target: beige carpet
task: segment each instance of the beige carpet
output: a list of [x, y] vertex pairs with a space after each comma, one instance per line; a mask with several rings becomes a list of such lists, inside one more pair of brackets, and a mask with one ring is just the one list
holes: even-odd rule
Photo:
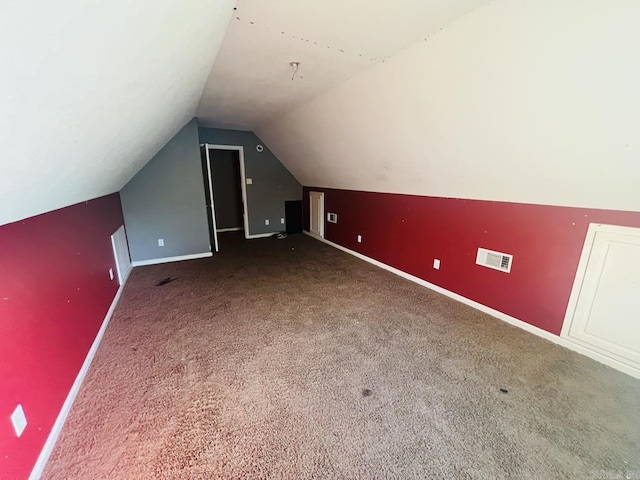
[[[305, 236], [237, 242], [232, 235], [222, 239], [222, 252], [216, 258], [137, 268], [133, 273], [45, 471], [44, 479], [401, 479], [424, 478], [513, 479], [608, 478], [601, 475], [640, 471], [640, 381], [634, 379], [370, 265]], [[181, 278], [162, 287], [154, 284], [168, 276]]]

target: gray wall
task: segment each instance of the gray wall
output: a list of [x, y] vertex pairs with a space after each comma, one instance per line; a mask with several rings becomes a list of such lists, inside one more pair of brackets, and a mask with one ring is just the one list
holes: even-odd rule
[[[245, 168], [246, 177], [251, 178], [253, 183], [247, 186], [247, 206], [249, 215], [249, 230], [251, 235], [275, 232], [285, 230], [285, 225], [280, 224], [280, 219], [284, 217], [284, 202], [288, 200], [300, 200], [302, 196], [302, 189], [300, 184], [275, 156], [253, 132], [207, 128], [201, 127], [199, 131], [200, 143], [243, 146], [244, 150]], [[258, 144], [263, 145], [264, 150], [259, 153], [256, 149]], [[270, 226], [265, 226], [265, 219], [270, 220]]]
[[[120, 192], [131, 257], [133, 261], [137, 261], [210, 252], [210, 246], [198, 135], [197, 121], [194, 117], [155, 157], [153, 157]], [[158, 238], [164, 239], [165, 247], [158, 246]]]

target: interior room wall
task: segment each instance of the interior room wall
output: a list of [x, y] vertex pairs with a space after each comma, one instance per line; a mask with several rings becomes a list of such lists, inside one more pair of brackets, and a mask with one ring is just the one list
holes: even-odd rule
[[[309, 191], [325, 191], [325, 211], [338, 214], [337, 224], [325, 222], [325, 239], [362, 254], [559, 336], [589, 223], [600, 223], [640, 227], [640, 212], [632, 212], [434, 197], [330, 189], [314, 187], [304, 187], [304, 229], [309, 230]], [[507, 273], [476, 265], [476, 254], [479, 247], [513, 255], [511, 271]], [[433, 269], [434, 259], [440, 259], [440, 270]], [[362, 243], [357, 242], [357, 235], [361, 235]]]
[[630, 46], [640, 44], [640, 3], [635, 1], [569, 0], [498, 0], [479, 8], [391, 58], [313, 100], [260, 126], [256, 131], [302, 184], [341, 189], [619, 210], [639, 211], [640, 155], [640, 88], [640, 55]]
[[[287, 169], [255, 133], [248, 131], [242, 131], [200, 127], [199, 132], [200, 143], [240, 146], [244, 147], [245, 172], [247, 179], [251, 179], [251, 184], [246, 186], [248, 210], [249, 214], [249, 229], [251, 235], [267, 234], [285, 230], [285, 225], [281, 223], [281, 219], [285, 217], [284, 202], [288, 200], [301, 200], [302, 188], [299, 182]], [[263, 151], [256, 150], [258, 145], [263, 145]], [[269, 220], [269, 225], [265, 225], [265, 220]]]
[[[132, 260], [136, 262], [150, 260], [210, 253], [210, 241], [207, 219], [204, 184], [196, 118], [194, 118], [181, 129], [131, 180], [120, 192]], [[159, 246], [158, 239], [164, 240], [164, 246]]]
[[194, 114], [210, 71], [236, 4], [235, 0], [191, 0], [183, 2], [172, 0], [118, 0], [100, 1], [64, 0], [49, 2], [27, 1], [3, 2], [0, 17], [0, 59], [2, 103], [0, 122], [0, 190], [4, 199], [20, 199], [16, 201], [3, 201], [0, 211], [0, 225], [118, 191]]
[[[116, 269], [110, 237], [124, 222], [118, 193], [0, 226], [0, 377], [2, 384], [0, 391], [0, 478], [23, 479], [28, 477], [66, 399], [118, 289], [117, 277], [111, 281], [108, 271]], [[9, 418], [18, 404], [22, 404], [28, 423], [20, 439], [16, 436]]]
[[[336, 210], [340, 222], [326, 225], [328, 239], [556, 334], [559, 333], [589, 221], [638, 227], [640, 170], [638, 134], [640, 123], [640, 57], [628, 46], [640, 43], [640, 2], [589, 0], [498, 0], [479, 8], [373, 68], [362, 73], [313, 100], [262, 125], [257, 132], [304, 186], [324, 187], [328, 211]], [[475, 252], [479, 246], [514, 254], [513, 271], [509, 275], [475, 266]], [[443, 260], [439, 272], [431, 268], [434, 257]], [[356, 242], [357, 233], [364, 235], [362, 245]]]

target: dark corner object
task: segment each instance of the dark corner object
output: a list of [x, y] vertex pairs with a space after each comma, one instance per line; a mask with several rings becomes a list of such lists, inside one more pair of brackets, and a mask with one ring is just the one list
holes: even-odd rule
[[302, 233], [303, 229], [302, 222], [302, 200], [297, 200], [295, 201], [285, 201], [286, 234]]
[[157, 284], [156, 282], [156, 286], [162, 286], [167, 284], [180, 278], [181, 277], [166, 277], [158, 282]]

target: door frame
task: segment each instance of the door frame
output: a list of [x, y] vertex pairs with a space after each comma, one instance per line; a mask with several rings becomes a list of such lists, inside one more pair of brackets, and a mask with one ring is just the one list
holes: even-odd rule
[[324, 239], [325, 235], [325, 193], [318, 191], [309, 191], [309, 231], [313, 236], [317, 236], [311, 232], [312, 218], [313, 214], [311, 196], [314, 194], [318, 194], [320, 197], [320, 219], [321, 219], [319, 227], [320, 227], [320, 232], [319, 238]]
[[215, 251], [218, 252], [217, 232], [222, 231], [217, 229], [215, 217], [215, 209], [212, 176], [211, 173], [211, 161], [209, 151], [214, 150], [239, 151], [240, 175], [240, 179], [243, 208], [243, 213], [244, 235], [246, 239], [252, 238], [249, 232], [249, 221], [247, 197], [246, 182], [246, 175], [244, 153], [244, 147], [239, 145], [226, 145], [205, 143], [200, 145], [205, 147], [208, 175], [210, 189], [209, 189], [211, 198], [213, 222], [215, 241]]

